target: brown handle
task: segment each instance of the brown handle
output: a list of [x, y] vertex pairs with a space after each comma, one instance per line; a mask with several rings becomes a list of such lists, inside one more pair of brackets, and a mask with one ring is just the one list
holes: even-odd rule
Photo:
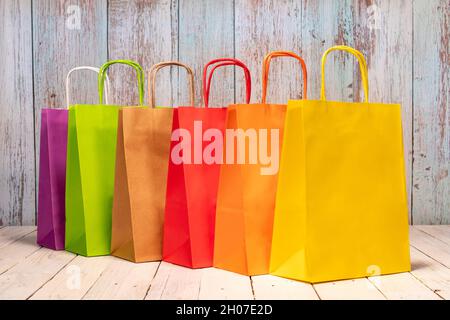
[[149, 81], [148, 83], [149, 101], [150, 107], [154, 109], [156, 102], [155, 94], [156, 86], [156, 75], [159, 70], [165, 67], [170, 66], [178, 66], [183, 68], [187, 71], [189, 78], [190, 103], [191, 106], [194, 106], [195, 93], [194, 86], [194, 75], [192, 69], [186, 65], [182, 63], [175, 61], [168, 61], [164, 62], [153, 65], [148, 73], [148, 77]]

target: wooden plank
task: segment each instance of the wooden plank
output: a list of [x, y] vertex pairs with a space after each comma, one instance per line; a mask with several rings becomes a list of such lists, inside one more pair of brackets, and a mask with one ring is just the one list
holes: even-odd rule
[[414, 224], [450, 224], [450, 174], [450, 112], [449, 108], [450, 94], [450, 57], [449, 53], [450, 31], [450, 3], [446, 0], [433, 0], [429, 1], [414, 1], [414, 95], [414, 139], [413, 220]]
[[0, 248], [1, 248], [10, 244], [14, 242], [28, 234], [31, 233], [36, 230], [36, 227], [32, 226], [21, 227], [17, 226], [9, 226], [11, 227], [6, 227], [1, 229], [0, 232]]
[[381, 292], [366, 278], [359, 278], [361, 279], [347, 280], [315, 284], [314, 287], [321, 300], [381, 300], [385, 299]]
[[53, 251], [45, 248], [41, 248], [18, 264], [13, 267], [6, 272], [0, 275], [0, 299], [15, 299], [20, 300], [27, 299], [35, 292], [52, 278], [68, 263], [76, 256], [74, 254], [64, 251]]
[[[145, 70], [149, 70], [152, 65], [162, 61], [177, 60], [178, 44], [178, 2], [174, 0], [158, 0], [154, 1], [138, 0], [127, 1], [123, 0], [110, 0], [108, 8], [108, 37], [109, 59], [130, 59], [138, 62]], [[131, 67], [115, 66], [110, 69], [113, 90], [112, 99], [114, 103], [129, 105], [137, 105], [139, 101], [137, 91], [135, 71]], [[167, 69], [159, 73], [157, 84], [157, 104], [172, 105], [177, 96], [177, 81], [178, 71], [175, 67], [170, 73]]]
[[[64, 0], [60, 1], [42, 0], [33, 2], [34, 57], [35, 79], [36, 125], [36, 133], [39, 138], [39, 117], [41, 108], [66, 108], [65, 80], [67, 73], [71, 68], [84, 65], [100, 67], [107, 60], [107, 2], [102, 0]], [[71, 79], [71, 93], [72, 103], [98, 103], [97, 77], [95, 73], [86, 71], [74, 73]]]
[[159, 262], [138, 263], [132, 263], [128, 261], [113, 257], [112, 259], [93, 286], [91, 287], [83, 298], [85, 300], [141, 300], [145, 297], [151, 282], [159, 265]]
[[202, 275], [202, 269], [191, 269], [164, 262], [161, 262], [157, 272], [152, 282], [145, 300], [197, 300], [199, 296], [200, 286]]
[[[192, 67], [195, 74], [195, 87], [197, 92], [195, 101], [197, 105], [202, 105], [201, 92], [203, 66], [211, 60], [222, 57], [234, 57], [234, 7], [232, 1], [187, 0], [179, 0], [179, 60], [187, 64]], [[218, 70], [215, 74], [211, 88], [210, 106], [225, 106], [233, 102], [234, 98], [234, 77], [233, 68], [227, 67]], [[180, 101], [188, 101], [188, 92], [187, 87], [185, 84], [180, 88], [181, 94]]]
[[0, 86], [1, 90], [0, 99], [0, 138], [2, 142], [0, 146], [0, 205], [0, 225], [35, 225], [35, 173], [34, 128], [33, 108], [32, 27], [31, 0], [8, 0], [0, 2], [0, 55], [2, 59], [0, 66]]
[[238, 274], [223, 270], [212, 268], [202, 269], [202, 276], [199, 295], [200, 300], [208, 299], [209, 300], [254, 300], [250, 277]]
[[440, 297], [410, 274], [407, 272], [405, 273], [370, 277], [369, 279], [383, 294], [388, 300], [440, 300]]
[[116, 258], [110, 256], [90, 257], [77, 256], [77, 257], [64, 267], [57, 275], [31, 296], [30, 300], [77, 300], [81, 299], [99, 278], [110, 263], [110, 262]]
[[413, 247], [447, 267], [450, 268], [450, 246], [444, 242], [435, 238], [428, 234], [411, 226], [410, 231], [410, 243]]
[[409, 0], [386, 1], [378, 0], [370, 1], [354, 1], [355, 11], [354, 46], [365, 55], [368, 64], [370, 101], [385, 103], [399, 103], [402, 107], [402, 120], [404, 153], [408, 202], [410, 210], [410, 222], [411, 220], [411, 191], [413, 142], [412, 133], [413, 112], [412, 97], [413, 76], [412, 71], [413, 55], [412, 48], [413, 36], [412, 9], [413, 3]]
[[36, 244], [36, 232], [34, 231], [12, 243], [6, 246], [0, 247], [0, 274], [2, 274], [35, 252], [41, 248], [41, 247]]
[[411, 259], [412, 269], [411, 274], [438, 295], [446, 300], [450, 300], [450, 269], [444, 266], [438, 262], [416, 249], [412, 247], [411, 250]]
[[414, 226], [415, 228], [424, 232], [444, 242], [449, 245], [450, 245], [450, 226], [438, 226], [432, 225], [434, 226], [429, 226], [417, 225], [419, 226]]
[[[33, 1], [33, 30], [35, 118], [36, 172], [36, 177], [38, 182], [39, 165], [41, 108], [66, 108], [65, 82], [66, 76], [69, 70], [78, 66], [101, 66], [107, 59], [107, 2], [103, 0], [63, 0], [59, 1], [47, 0]], [[97, 75], [90, 71], [80, 71], [72, 74], [70, 89], [72, 103], [98, 103]]]
[[[235, 4], [235, 37], [236, 57], [246, 63], [252, 73], [252, 94], [254, 102], [261, 102], [261, 82], [262, 64], [264, 56], [272, 51], [279, 50], [292, 51], [302, 56], [302, 28], [301, 1], [289, 0], [281, 3], [275, 0], [237, 0]], [[286, 103], [288, 98], [297, 99], [303, 97], [303, 82], [300, 64], [295, 59], [273, 59], [270, 70], [267, 102], [278, 103]], [[236, 101], [241, 102], [245, 101], [245, 84], [242, 72], [238, 70], [236, 74]], [[309, 67], [310, 62], [306, 61]]]
[[[320, 95], [321, 75], [321, 58], [324, 51], [333, 45], [344, 44], [351, 46], [355, 46], [355, 35], [353, 31], [354, 17], [355, 8], [353, 0], [346, 0], [344, 1], [304, 1], [302, 8], [302, 31], [301, 35], [302, 39], [303, 55], [308, 67], [308, 71], [309, 95], [310, 99], [319, 99]], [[330, 100], [355, 101], [361, 101], [363, 96], [360, 83], [357, 65], [354, 58], [350, 54], [338, 52], [330, 55], [327, 60], [326, 69], [326, 79], [327, 97]]]
[[252, 279], [254, 295], [256, 300], [275, 300], [279, 299], [292, 300], [315, 300], [319, 299], [312, 285], [307, 283], [268, 275], [262, 275], [260, 276], [253, 276]]

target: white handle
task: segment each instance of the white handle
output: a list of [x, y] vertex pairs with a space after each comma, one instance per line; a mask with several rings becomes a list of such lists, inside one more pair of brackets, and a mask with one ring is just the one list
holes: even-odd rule
[[[84, 70], [88, 70], [96, 72], [98, 74], [100, 71], [100, 69], [96, 67], [84, 66], [79, 66], [81, 67], [76, 67], [70, 70], [67, 75], [66, 78], [66, 100], [67, 108], [69, 108], [70, 104], [70, 75], [75, 71]], [[106, 75], [106, 79], [105, 98], [105, 104], [108, 104], [108, 95], [110, 91], [110, 83], [108, 75]]]

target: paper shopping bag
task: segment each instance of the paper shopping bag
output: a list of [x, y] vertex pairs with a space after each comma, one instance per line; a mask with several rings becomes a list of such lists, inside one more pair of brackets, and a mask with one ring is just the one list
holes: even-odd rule
[[119, 111], [118, 137], [117, 143], [115, 185], [113, 208], [112, 233], [112, 254], [131, 261], [138, 262], [161, 260], [162, 256], [163, 226], [166, 196], [167, 176], [169, 159], [170, 139], [172, 130], [173, 108], [155, 108], [155, 80], [156, 74], [161, 68], [174, 65], [182, 67], [187, 70], [190, 80], [190, 97], [191, 105], [194, 105], [194, 82], [192, 70], [187, 66], [178, 62], [169, 61], [160, 63], [152, 67], [149, 76], [150, 108], [127, 108]]
[[[68, 113], [67, 109], [54, 109], [46, 108], [41, 110], [40, 156], [39, 167], [38, 211], [37, 214], [37, 244], [55, 250], [64, 250], [65, 228], [65, 195], [66, 173], [67, 139]], [[99, 68], [83, 66], [71, 69], [67, 75], [66, 80], [66, 89], [67, 107], [68, 109], [70, 104], [69, 89], [70, 76], [74, 71], [83, 70], [89, 70], [99, 72]], [[105, 100], [107, 100], [107, 90], [105, 90]]]
[[142, 68], [136, 63], [126, 60], [114, 60], [106, 63], [101, 67], [99, 75], [99, 105], [75, 105], [70, 107], [69, 112], [66, 185], [66, 250], [86, 256], [106, 255], [110, 253], [112, 208], [113, 200], [118, 118], [118, 113], [120, 106], [102, 105], [104, 81], [108, 67], [114, 64], [119, 63], [132, 66], [137, 72], [140, 103], [142, 106], [144, 95], [144, 74]]
[[278, 51], [268, 54], [265, 58], [263, 64], [262, 91], [262, 103], [229, 106], [226, 129], [240, 130], [233, 136], [226, 135], [225, 139], [227, 147], [231, 141], [234, 146], [232, 154], [225, 154], [226, 161], [221, 170], [218, 195], [214, 259], [215, 267], [247, 275], [268, 274], [269, 268], [273, 220], [278, 172], [279, 158], [282, 142], [286, 105], [266, 104], [266, 98], [267, 84], [270, 62], [273, 57], [291, 57], [297, 59], [302, 66], [304, 93], [305, 99], [307, 88], [307, 73], [305, 64], [302, 58], [291, 52]]
[[174, 110], [173, 128], [168, 175], [163, 244], [163, 260], [172, 263], [192, 268], [208, 267], [212, 266], [214, 242], [214, 229], [217, 193], [220, 165], [222, 161], [222, 146], [226, 115], [226, 107], [210, 108], [208, 96], [209, 92], [205, 85], [207, 78], [208, 66], [217, 63], [211, 73], [218, 67], [229, 65], [236, 65], [244, 69], [247, 82], [247, 103], [250, 99], [251, 82], [249, 71], [242, 62], [234, 59], [216, 59], [206, 65], [203, 76], [205, 108], [183, 107]]
[[[314, 283], [327, 281], [401, 272], [410, 270], [407, 207], [400, 104], [368, 103], [368, 82], [366, 62], [361, 53], [347, 46], [337, 46], [327, 50], [322, 59], [322, 92], [320, 101], [289, 101], [287, 113], [276, 204], [271, 261], [271, 274]], [[333, 50], [342, 50], [352, 53], [359, 60], [366, 102], [362, 103], [332, 102], [325, 99], [324, 69], [326, 56]]]

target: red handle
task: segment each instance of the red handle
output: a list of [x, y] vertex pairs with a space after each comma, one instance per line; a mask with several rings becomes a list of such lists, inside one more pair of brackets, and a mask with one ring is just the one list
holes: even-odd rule
[[[205, 65], [203, 75], [203, 97], [205, 106], [209, 108], [209, 99], [211, 83], [212, 77], [214, 72], [217, 68], [225, 66], [234, 65], [242, 68], [244, 72], [246, 84], [246, 103], [249, 104], [251, 97], [251, 79], [250, 72], [248, 68], [244, 63], [239, 60], [231, 58], [222, 58], [216, 59], [211, 61]], [[216, 64], [211, 70], [208, 76], [208, 67], [214, 64]]]

